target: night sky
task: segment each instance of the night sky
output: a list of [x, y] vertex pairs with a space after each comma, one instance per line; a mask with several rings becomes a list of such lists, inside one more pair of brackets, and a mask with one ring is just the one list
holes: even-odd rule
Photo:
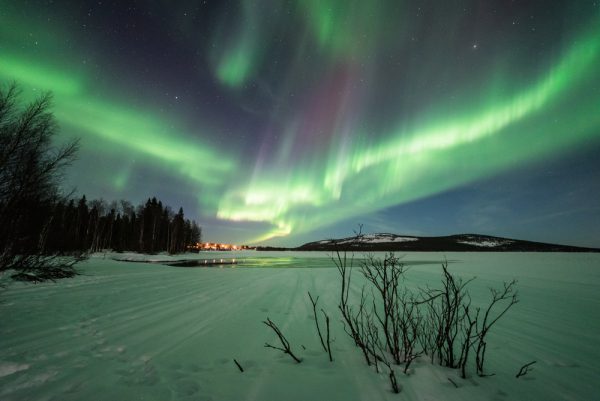
[[61, 141], [80, 136], [82, 145], [79, 158], [65, 178], [65, 192], [75, 188], [75, 195], [110, 200], [127, 199], [137, 204], [154, 195], [202, 224], [204, 240], [294, 246], [310, 240], [350, 235], [360, 222], [366, 231], [421, 235], [478, 233], [587, 246], [600, 245], [600, 1], [582, 0], [554, 1], [262, 0], [214, 1], [50, 1], [0, 0], [0, 83], [19, 82], [26, 100], [52, 90]]

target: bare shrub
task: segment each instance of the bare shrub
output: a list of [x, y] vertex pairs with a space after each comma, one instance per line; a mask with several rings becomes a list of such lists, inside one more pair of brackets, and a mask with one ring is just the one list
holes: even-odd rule
[[477, 328], [476, 364], [477, 374], [480, 376], [485, 376], [484, 369], [485, 355], [487, 344], [486, 337], [492, 327], [510, 308], [518, 302], [517, 292], [515, 288], [516, 284], [516, 280], [503, 283], [503, 290], [490, 289], [492, 298], [487, 308], [486, 308], [481, 321]]
[[[361, 293], [361, 299], [358, 308], [353, 308], [349, 303], [350, 287], [354, 265], [354, 253], [348, 257], [347, 251], [341, 252], [337, 249], [331, 258], [339, 273], [341, 282], [340, 300], [338, 306], [343, 318], [343, 326], [344, 330], [361, 350], [368, 366], [372, 364], [370, 353], [368, 349], [367, 342], [368, 328], [366, 323], [367, 318], [365, 288], [363, 287]], [[362, 235], [360, 228], [355, 237], [355, 241], [359, 241]]]
[[398, 327], [395, 332], [401, 334], [402, 354], [402, 361], [404, 364], [404, 374], [407, 374], [412, 361], [423, 354], [423, 350], [417, 350], [418, 340], [422, 331], [422, 317], [418, 305], [413, 296], [409, 291], [405, 289], [400, 296], [397, 297], [397, 305], [395, 309], [395, 321]]
[[[406, 266], [392, 253], [388, 253], [382, 259], [368, 253], [361, 262], [361, 271], [368, 284], [362, 286], [359, 303], [350, 304], [349, 297], [355, 256], [348, 258], [346, 253], [337, 251], [332, 258], [340, 274], [341, 284], [339, 308], [342, 314], [345, 331], [361, 350], [368, 365], [373, 365], [376, 371], [380, 373], [380, 363], [388, 366], [393, 390], [399, 389], [388, 355], [396, 365], [405, 365], [403, 370], [406, 375], [413, 361], [423, 354], [427, 355], [432, 363], [436, 362], [442, 366], [459, 370], [461, 378], [466, 378], [468, 364], [474, 362], [476, 373], [483, 377], [488, 334], [492, 326], [517, 302], [516, 281], [504, 283], [501, 290], [490, 288], [491, 300], [485, 307], [473, 306], [467, 287], [476, 278], [464, 279], [455, 276], [448, 270], [448, 262], [442, 262], [442, 277], [440, 289], [427, 287], [415, 293], [407, 288], [405, 282]], [[316, 321], [316, 302], [311, 298]], [[324, 342], [317, 323], [317, 327], [323, 347]], [[360, 230], [355, 240], [361, 240]]]
[[470, 304], [470, 298], [465, 288], [474, 278], [464, 281], [459, 278], [455, 278], [448, 270], [448, 265], [445, 261], [442, 265], [442, 289], [433, 289], [427, 288], [422, 291], [422, 300], [418, 303], [426, 305], [428, 315], [425, 330], [429, 331], [421, 343], [425, 345], [425, 351], [429, 353], [432, 363], [436, 357], [440, 365], [456, 369], [461, 364], [459, 350], [463, 349], [465, 338], [461, 336], [465, 322], [467, 318], [465, 306]]
[[381, 326], [385, 339], [387, 348], [392, 355], [396, 364], [400, 364], [402, 360], [402, 345], [399, 321], [398, 306], [398, 288], [403, 274], [405, 270], [404, 266], [394, 254], [389, 253], [382, 259], [376, 258], [371, 254], [366, 257], [361, 266], [361, 270], [366, 279], [372, 284], [379, 297], [379, 301], [382, 306], [382, 311], [377, 308], [375, 302], [373, 302], [373, 312]]
[[486, 376], [484, 370], [485, 354], [487, 346], [487, 336], [491, 328], [512, 306], [518, 302], [515, 280], [503, 284], [502, 290], [490, 288], [492, 297], [490, 303], [484, 308], [471, 306], [471, 298], [467, 290], [467, 286], [474, 278], [465, 281], [455, 277], [449, 272], [447, 262], [442, 264], [442, 289], [428, 289], [422, 290], [422, 299], [419, 303], [425, 305], [427, 312], [423, 326], [423, 332], [419, 341], [430, 358], [432, 362], [437, 358], [439, 364], [447, 367], [460, 369], [460, 374], [463, 379], [467, 377], [466, 371], [471, 351], [475, 353], [475, 366], [478, 376]]
[[17, 255], [13, 258], [13, 262], [18, 266], [17, 272], [11, 275], [11, 278], [18, 281], [26, 281], [35, 283], [49, 280], [53, 281], [63, 278], [71, 278], [78, 274], [74, 265], [88, 258], [86, 254], [74, 254], [67, 257], [56, 255], [44, 255], [34, 254], [32, 255]]

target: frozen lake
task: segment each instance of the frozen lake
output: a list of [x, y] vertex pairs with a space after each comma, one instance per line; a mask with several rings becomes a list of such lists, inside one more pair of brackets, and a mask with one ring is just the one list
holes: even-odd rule
[[[456, 371], [432, 365], [423, 357], [412, 364], [410, 377], [397, 372], [402, 389], [401, 395], [391, 393], [387, 376], [367, 367], [359, 351], [343, 330], [337, 308], [339, 293], [338, 273], [326, 253], [255, 252], [185, 255], [189, 258], [236, 258], [239, 264], [218, 268], [184, 268], [144, 263], [118, 262], [99, 254], [81, 265], [82, 276], [53, 283], [36, 284], [12, 283], [0, 292], [0, 400], [348, 400], [599, 400], [597, 380], [600, 374], [600, 254], [497, 253], [406, 253], [402, 259], [410, 266], [406, 284], [414, 288], [440, 285], [441, 261], [448, 259], [450, 271], [465, 278], [478, 277], [470, 286], [474, 303], [485, 302], [489, 294], [487, 288], [517, 278], [520, 301], [491, 331], [487, 357], [489, 370], [497, 374], [493, 377], [460, 379]], [[319, 304], [332, 316], [333, 363], [329, 362], [319, 345], [307, 291], [320, 296]], [[296, 364], [280, 352], [262, 347], [265, 342], [276, 342], [274, 334], [261, 322], [268, 317], [278, 324], [303, 362]], [[520, 366], [535, 359], [534, 371], [519, 380], [514, 377]], [[353, 289], [358, 291], [363, 281], [357, 269], [354, 275]], [[232, 359], [236, 358], [246, 370], [240, 374]], [[457, 381], [459, 388], [454, 388], [447, 378]], [[163, 256], [151, 256], [152, 260], [169, 259]]]

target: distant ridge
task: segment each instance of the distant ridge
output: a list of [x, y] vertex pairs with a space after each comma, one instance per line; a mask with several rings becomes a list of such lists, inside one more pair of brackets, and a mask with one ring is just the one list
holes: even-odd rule
[[[589, 248], [536, 242], [506, 238], [475, 234], [463, 234], [435, 237], [422, 237], [392, 234], [388, 233], [380, 233], [376, 234], [366, 234], [359, 237], [351, 237], [339, 239], [330, 239], [306, 243], [290, 250], [305, 251], [324, 251], [347, 250], [368, 252], [385, 251], [457, 252], [600, 252], [599, 248]], [[257, 248], [265, 250], [268, 248]]]

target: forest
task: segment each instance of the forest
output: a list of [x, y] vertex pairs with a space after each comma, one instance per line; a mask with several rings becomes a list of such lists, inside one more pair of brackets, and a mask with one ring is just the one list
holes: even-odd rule
[[133, 251], [147, 253], [165, 252], [180, 253], [201, 240], [201, 229], [196, 222], [185, 218], [182, 208], [175, 214], [169, 206], [163, 206], [162, 202], [154, 197], [136, 207], [126, 200], [108, 203], [103, 200], [93, 200], [88, 202], [85, 195], [80, 200], [59, 201], [43, 214], [52, 216], [41, 237], [43, 249], [48, 252], [70, 253], [76, 251], [97, 252], [104, 249], [110, 249], [116, 251]]

